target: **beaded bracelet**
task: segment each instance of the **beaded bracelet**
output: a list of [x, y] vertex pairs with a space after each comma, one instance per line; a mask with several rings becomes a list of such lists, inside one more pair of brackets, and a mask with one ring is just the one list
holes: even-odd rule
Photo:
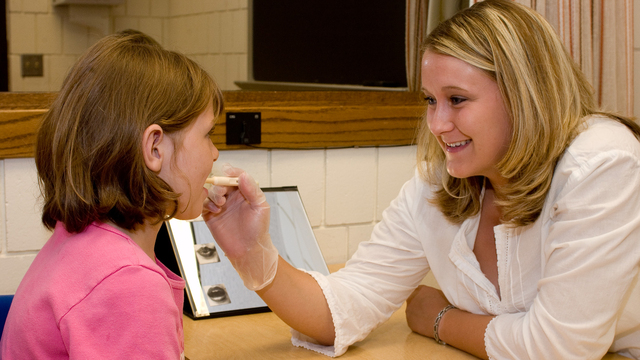
[[458, 309], [452, 304], [448, 305], [440, 311], [435, 320], [434, 325], [434, 338], [436, 342], [442, 345], [446, 345], [446, 343], [440, 339], [438, 331], [439, 329], [439, 325], [442, 318], [446, 312], [452, 309]]

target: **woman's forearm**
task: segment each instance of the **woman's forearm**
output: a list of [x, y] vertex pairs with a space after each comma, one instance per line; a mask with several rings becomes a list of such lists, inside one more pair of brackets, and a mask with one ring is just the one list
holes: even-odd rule
[[[444, 312], [439, 322], [438, 333], [439, 339], [447, 344], [484, 359], [488, 358], [484, 343], [484, 336], [487, 326], [494, 316], [482, 315], [476, 315], [459, 309], [455, 308]], [[407, 300], [406, 314], [408, 325], [413, 331], [428, 337], [434, 338], [434, 325], [439, 314], [450, 304], [441, 290], [429, 286], [419, 285]]]
[[484, 336], [487, 326], [493, 318], [493, 316], [473, 314], [459, 309], [452, 309], [446, 313], [441, 320], [438, 331], [440, 339], [449, 345], [457, 348], [469, 353], [482, 359], [488, 359], [484, 341]]
[[278, 265], [277, 273], [272, 283], [257, 293], [277, 316], [294, 329], [313, 338], [321, 344], [326, 345], [332, 345], [335, 338], [335, 330], [332, 317], [327, 303], [321, 289], [313, 277], [293, 267], [280, 257]]

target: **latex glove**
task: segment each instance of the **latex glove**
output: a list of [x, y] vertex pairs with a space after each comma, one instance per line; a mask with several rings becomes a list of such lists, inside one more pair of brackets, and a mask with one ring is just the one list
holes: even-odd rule
[[276, 274], [279, 253], [271, 241], [269, 233], [270, 208], [265, 196], [253, 178], [241, 169], [225, 166], [223, 170], [225, 176], [239, 177], [239, 187], [213, 186], [209, 189], [209, 197], [204, 202], [203, 218], [214, 238], [238, 273], [248, 289], [255, 291], [263, 288], [272, 282]]

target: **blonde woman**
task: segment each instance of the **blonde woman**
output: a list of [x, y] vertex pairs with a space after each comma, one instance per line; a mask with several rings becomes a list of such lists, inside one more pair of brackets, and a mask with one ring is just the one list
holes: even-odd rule
[[[211, 231], [246, 281], [293, 330], [293, 343], [331, 355], [342, 355], [352, 343], [360, 340], [407, 301], [407, 321], [412, 330], [482, 358], [503, 359], [600, 359], [608, 350], [640, 359], [640, 142], [640, 129], [631, 119], [598, 111], [589, 85], [547, 22], [532, 10], [509, 0], [486, 0], [458, 14], [435, 29], [427, 38], [422, 65], [422, 85], [427, 107], [418, 146], [418, 171], [387, 209], [368, 242], [363, 243], [344, 269], [327, 277], [294, 269], [273, 252], [266, 229], [268, 208], [260, 191], [247, 181], [237, 190], [213, 189], [204, 214]], [[223, 229], [242, 220], [255, 222], [234, 237]], [[417, 285], [430, 269], [443, 290]]]

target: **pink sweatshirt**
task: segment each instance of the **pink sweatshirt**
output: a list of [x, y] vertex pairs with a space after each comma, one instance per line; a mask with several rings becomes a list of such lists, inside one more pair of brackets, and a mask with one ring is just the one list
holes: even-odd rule
[[15, 295], [0, 342], [0, 358], [4, 360], [21, 359], [179, 359], [184, 356], [182, 317], [184, 281], [161, 264], [150, 259], [137, 244], [118, 230], [106, 224], [94, 223], [80, 234], [69, 234], [59, 222], [52, 236], [38, 254], [22, 281]]

